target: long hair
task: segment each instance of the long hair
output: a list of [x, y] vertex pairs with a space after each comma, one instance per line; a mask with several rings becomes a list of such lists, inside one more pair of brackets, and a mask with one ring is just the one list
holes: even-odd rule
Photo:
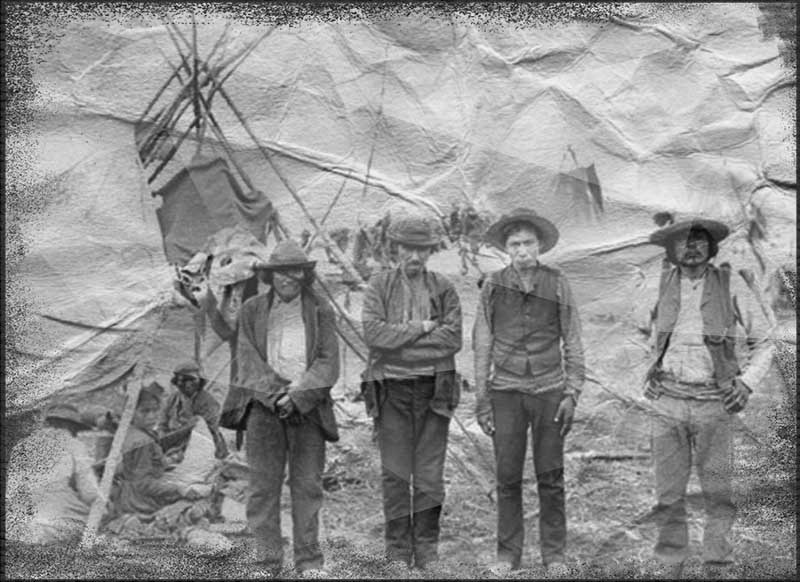
[[[304, 267], [303, 270], [304, 275], [301, 283], [301, 287], [306, 288], [311, 286], [316, 281], [316, 273], [314, 267]], [[261, 281], [266, 284], [272, 286], [274, 269], [267, 269], [262, 271], [261, 271], [259, 276]]]

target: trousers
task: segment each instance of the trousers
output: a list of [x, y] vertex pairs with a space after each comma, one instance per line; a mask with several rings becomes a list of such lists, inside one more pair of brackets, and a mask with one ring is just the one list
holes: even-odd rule
[[442, 506], [445, 496], [443, 476], [449, 425], [449, 419], [434, 412], [430, 406], [434, 391], [434, 378], [425, 376], [408, 379], [385, 379], [381, 389], [386, 391], [377, 424], [379, 445], [382, 465], [382, 482], [385, 522], [385, 544], [387, 558], [422, 567], [438, 559], [438, 544]]
[[283, 559], [283, 552], [280, 519], [281, 490], [288, 460], [295, 565], [300, 571], [323, 567], [324, 561], [318, 540], [319, 514], [323, 499], [322, 475], [325, 463], [325, 443], [321, 429], [312, 420], [304, 419], [300, 424], [294, 425], [280, 419], [260, 403], [254, 402], [247, 420], [246, 450], [249, 469], [249, 493], [246, 508], [248, 522], [255, 539], [257, 560], [271, 566], [281, 566]]
[[686, 493], [693, 465], [696, 464], [705, 507], [706, 521], [703, 539], [703, 561], [713, 563], [726, 563], [732, 561], [732, 547], [728, 539], [735, 517], [736, 509], [732, 499], [731, 479], [733, 463], [732, 415], [728, 414], [719, 400], [708, 401], [661, 396], [654, 404], [655, 413], [652, 417], [652, 447], [655, 472], [657, 504], [655, 510], [655, 519], [660, 530], [654, 554], [666, 562], [678, 562], [687, 559], [689, 541], [687, 520]]
[[555, 391], [532, 395], [516, 391], [491, 390], [490, 394], [496, 430], [494, 436], [497, 488], [497, 559], [511, 564], [513, 568], [518, 568], [522, 557], [524, 537], [524, 515], [522, 503], [522, 486], [528, 430], [530, 426], [533, 451], [533, 461], [540, 505], [539, 523], [541, 555], [545, 565], [557, 561], [563, 561], [566, 544], [566, 525], [563, 459], [564, 441], [560, 434], [561, 425], [554, 420], [564, 392]]

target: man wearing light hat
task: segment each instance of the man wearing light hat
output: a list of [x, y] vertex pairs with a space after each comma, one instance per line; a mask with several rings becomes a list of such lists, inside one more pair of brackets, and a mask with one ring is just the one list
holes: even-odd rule
[[531, 427], [534, 465], [540, 503], [539, 522], [542, 561], [551, 575], [565, 574], [566, 523], [563, 461], [564, 439], [570, 430], [574, 413], [585, 375], [579, 316], [567, 278], [555, 268], [541, 264], [537, 257], [555, 247], [560, 233], [550, 221], [530, 210], [521, 207], [502, 217], [487, 230], [487, 240], [510, 256], [512, 264], [489, 275], [481, 290], [473, 334], [475, 357], [476, 415], [482, 430], [493, 438], [496, 458], [498, 507], [497, 562], [489, 570], [500, 576], [520, 567], [524, 538], [522, 486], [528, 427]]
[[[763, 379], [771, 362], [772, 350], [767, 323], [749, 290], [740, 289], [739, 277], [732, 279], [730, 265], [713, 266], [710, 261], [717, 254], [719, 243], [728, 236], [728, 228], [717, 220], [693, 219], [676, 223], [652, 233], [649, 242], [665, 247], [668, 264], [661, 274], [658, 300], [653, 315], [655, 342], [654, 360], [647, 374], [645, 396], [653, 400], [652, 445], [655, 467], [657, 504], [655, 509], [660, 531], [654, 554], [668, 567], [670, 576], [679, 576], [688, 553], [686, 490], [693, 462], [697, 464], [704, 499], [707, 520], [703, 540], [703, 562], [713, 576], [732, 562], [732, 547], [728, 538], [736, 512], [732, 499], [733, 415], [744, 408], [752, 391]], [[748, 365], [736, 357], [736, 339], [738, 326], [744, 329], [749, 350]]]
[[319, 515], [323, 499], [322, 474], [325, 464], [325, 442], [339, 439], [330, 391], [339, 377], [339, 355], [334, 313], [328, 302], [312, 289], [315, 261], [310, 261], [298, 243], [287, 239], [277, 244], [268, 262], [259, 266], [262, 282], [270, 285], [269, 292], [251, 298], [243, 304], [238, 318], [237, 375], [223, 406], [224, 426], [246, 430], [246, 450], [250, 473], [247, 517], [256, 545], [256, 560], [273, 573], [280, 569], [283, 557], [280, 517], [281, 491], [288, 461], [292, 509], [295, 566], [304, 577], [323, 577], [323, 557], [318, 539]]
[[426, 268], [427, 261], [442, 239], [433, 222], [421, 216], [394, 217], [387, 231], [387, 237], [396, 248], [398, 265], [373, 276], [365, 293], [362, 318], [365, 340], [370, 352], [365, 384], [372, 387], [373, 393], [365, 396], [369, 414], [375, 418], [382, 465], [386, 555], [399, 569], [431, 567], [437, 561], [441, 511], [445, 495], [443, 474], [449, 423], [459, 398], [459, 387], [456, 381], [454, 356], [462, 347], [462, 318], [459, 298], [452, 283], [443, 276]]

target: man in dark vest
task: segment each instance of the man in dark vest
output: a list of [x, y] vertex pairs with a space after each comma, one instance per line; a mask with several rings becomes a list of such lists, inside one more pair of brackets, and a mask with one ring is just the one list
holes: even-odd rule
[[269, 573], [275, 573], [281, 568], [283, 553], [280, 520], [281, 492], [288, 462], [291, 495], [295, 565], [303, 577], [325, 577], [323, 556], [318, 539], [319, 515], [323, 499], [322, 474], [325, 464], [325, 442], [339, 439], [330, 391], [339, 376], [339, 355], [333, 308], [312, 288], [315, 261], [309, 261], [299, 244], [287, 239], [278, 243], [266, 265], [259, 265], [262, 281], [271, 286], [267, 293], [255, 296], [244, 303], [239, 313], [237, 351], [238, 366], [235, 384], [231, 386], [223, 410], [222, 421], [224, 426], [246, 431], [246, 450], [250, 474], [247, 518], [256, 543], [257, 559]]
[[553, 248], [559, 237], [558, 229], [548, 220], [527, 209], [517, 209], [491, 225], [486, 235], [489, 242], [509, 254], [511, 265], [490, 274], [482, 286], [472, 338], [475, 354], [476, 414], [482, 430], [494, 439], [498, 502], [497, 563], [489, 569], [492, 574], [503, 575], [520, 566], [524, 537], [522, 485], [528, 427], [532, 430], [533, 455], [540, 505], [539, 521], [542, 559], [549, 575], [565, 575], [566, 522], [563, 460], [564, 440], [569, 431], [585, 374], [579, 316], [567, 278], [558, 270], [540, 263], [537, 257]]
[[[645, 396], [653, 400], [652, 431], [652, 448], [655, 464], [657, 506], [655, 514], [660, 534], [654, 551], [669, 577], [679, 577], [688, 554], [686, 492], [693, 462], [697, 464], [707, 518], [703, 541], [703, 560], [710, 576], [718, 574], [732, 562], [732, 548], [728, 538], [736, 512], [732, 499], [731, 484], [733, 445], [733, 415], [744, 408], [752, 391], [767, 373], [772, 358], [772, 344], [768, 341], [769, 327], [752, 293], [742, 287], [739, 276], [732, 279], [730, 265], [713, 266], [710, 262], [717, 253], [719, 244], [730, 232], [725, 225], [714, 220], [695, 219], [679, 222], [661, 229], [651, 235], [650, 242], [665, 247], [667, 258], [660, 280], [658, 301], [652, 316], [655, 335], [654, 361], [648, 372]], [[744, 366], [735, 353], [738, 326], [744, 330], [749, 350], [748, 365]]]
[[373, 275], [365, 294], [362, 315], [365, 341], [370, 351], [370, 364], [367, 374], [368, 383], [377, 388], [373, 394], [366, 396], [369, 414], [375, 418], [382, 468], [386, 555], [392, 562], [397, 576], [405, 574], [408, 566], [432, 569], [438, 558], [439, 523], [445, 496], [443, 474], [450, 418], [458, 402], [460, 387], [456, 381], [454, 356], [462, 347], [462, 318], [459, 298], [452, 283], [440, 274], [427, 269], [426, 264], [431, 254], [441, 244], [441, 233], [434, 231], [434, 223], [420, 216], [407, 216], [393, 219], [386, 234], [397, 252], [398, 266]]

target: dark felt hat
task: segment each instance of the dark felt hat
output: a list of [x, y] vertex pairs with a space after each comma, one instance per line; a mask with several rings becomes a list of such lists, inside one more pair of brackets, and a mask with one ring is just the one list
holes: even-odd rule
[[278, 243], [271, 254], [267, 263], [257, 263], [254, 268], [264, 270], [274, 270], [300, 268], [311, 268], [315, 266], [316, 262], [308, 259], [308, 257], [299, 243], [290, 239], [286, 239]]
[[545, 253], [555, 246], [559, 238], [559, 232], [556, 226], [549, 220], [539, 215], [535, 211], [525, 208], [518, 208], [502, 216], [488, 228], [486, 235], [487, 241], [501, 250], [505, 250], [506, 228], [513, 224], [520, 223], [529, 225], [537, 232], [540, 246], [540, 253]]
[[421, 216], [410, 215], [412, 216], [402, 216], [392, 221], [387, 231], [387, 236], [391, 241], [412, 246], [431, 247], [438, 246], [442, 240], [442, 234], [440, 229], [438, 223]]
[[185, 361], [180, 364], [174, 369], [173, 373], [181, 375], [192, 375], [200, 377], [201, 373], [199, 365], [193, 361]]
[[176, 376], [193, 376], [199, 379], [202, 387], [206, 387], [207, 379], [203, 377], [200, 367], [196, 362], [189, 360], [180, 364], [174, 369], [173, 374]]
[[649, 238], [650, 243], [662, 246], [667, 246], [669, 242], [679, 237], [686, 237], [691, 230], [704, 230], [708, 232], [714, 241], [718, 243], [727, 237], [729, 233], [729, 228], [721, 222], [709, 219], [693, 218], [676, 223], [658, 230], [651, 234]]

